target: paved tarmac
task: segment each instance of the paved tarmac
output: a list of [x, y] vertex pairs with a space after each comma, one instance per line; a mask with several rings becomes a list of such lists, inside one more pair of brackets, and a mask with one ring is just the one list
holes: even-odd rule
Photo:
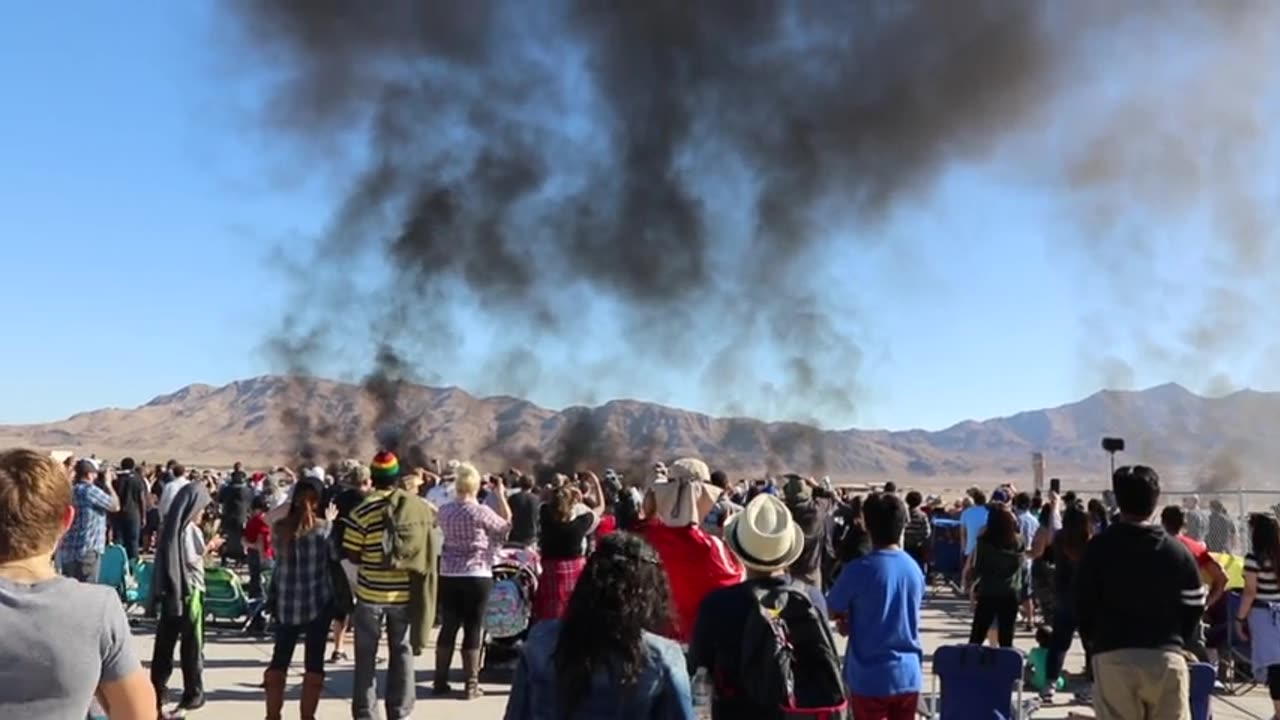
[[[236, 631], [212, 628], [207, 639], [205, 681], [209, 703], [205, 708], [188, 716], [202, 720], [243, 720], [263, 716], [263, 695], [258, 686], [272, 647], [269, 639], [248, 637]], [[416, 679], [419, 699], [412, 718], [458, 720], [496, 720], [502, 718], [509, 688], [501, 684], [485, 684], [486, 697], [472, 701], [430, 697], [434, 652], [429, 649], [417, 661]], [[968, 633], [967, 604], [952, 595], [931, 595], [922, 616], [927, 659], [938, 646], [966, 642]], [[350, 718], [351, 662], [329, 666], [326, 690], [317, 716], [321, 720], [345, 720]], [[1255, 689], [1242, 696], [1214, 698], [1214, 720], [1265, 720], [1271, 717], [1270, 702], [1264, 689]], [[1056, 702], [1035, 712], [1033, 718], [1049, 720], [1075, 717], [1093, 718], [1090, 708], [1070, 704], [1070, 693], [1060, 693]], [[295, 670], [292, 674], [284, 718], [298, 718], [297, 700], [301, 681], [301, 646], [295, 656]], [[140, 655], [146, 663], [151, 656], [152, 638], [144, 623], [138, 626], [135, 638]], [[1083, 655], [1077, 644], [1066, 662], [1067, 673], [1079, 672], [1083, 666]], [[1029, 633], [1020, 632], [1017, 645], [1026, 651], [1032, 645]], [[455, 658], [453, 686], [460, 687], [460, 660]], [[174, 672], [175, 696], [181, 674]]]

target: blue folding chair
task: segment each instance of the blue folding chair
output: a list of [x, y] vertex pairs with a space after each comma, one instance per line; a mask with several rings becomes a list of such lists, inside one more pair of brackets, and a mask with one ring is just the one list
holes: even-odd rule
[[152, 562], [139, 562], [133, 573], [136, 585], [133, 589], [128, 591], [127, 599], [130, 604], [145, 604], [150, 601], [151, 593], [152, 576], [154, 568]]
[[116, 589], [122, 594], [128, 579], [130, 569], [126, 551], [121, 545], [109, 544], [103, 551], [100, 562], [98, 584], [103, 584]]
[[1191, 663], [1189, 667], [1190, 681], [1190, 703], [1192, 720], [1211, 720], [1211, 702], [1216, 676], [1213, 666], [1206, 663]]
[[931, 720], [964, 720], [968, 718], [981, 718], [985, 720], [1021, 720], [1025, 717], [1022, 688], [1025, 657], [1020, 651], [1010, 648], [991, 648], [974, 645], [952, 645], [938, 648], [933, 657], [933, 702], [928, 715]]
[[[146, 592], [141, 592], [137, 578], [129, 562], [126, 552], [121, 545], [111, 544], [106, 547], [102, 555], [98, 583], [113, 588], [127, 609], [132, 606], [147, 601]], [[149, 591], [149, 587], [143, 590]]]

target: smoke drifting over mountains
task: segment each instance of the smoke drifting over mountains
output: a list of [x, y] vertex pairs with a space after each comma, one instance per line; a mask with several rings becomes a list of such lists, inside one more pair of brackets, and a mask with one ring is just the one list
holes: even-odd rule
[[[853, 416], [860, 401], [857, 287], [827, 286], [833, 257], [847, 263], [895, 210], [927, 199], [939, 174], [956, 165], [985, 162], [1012, 148], [1028, 182], [1064, 191], [1068, 250], [1105, 274], [1108, 293], [1119, 300], [1173, 289], [1181, 277], [1143, 276], [1164, 253], [1182, 251], [1178, 238], [1131, 227], [1133, 211], [1170, 214], [1199, 203], [1221, 242], [1193, 252], [1210, 258], [1197, 285], [1210, 290], [1188, 321], [1173, 319], [1186, 343], [1166, 348], [1142, 330], [1162, 301], [1137, 299], [1113, 313], [1114, 331], [1134, 342], [1133, 352], [1199, 371], [1250, 333], [1256, 298], [1230, 278], [1255, 274], [1272, 252], [1268, 204], [1254, 194], [1249, 155], [1262, 139], [1260, 95], [1272, 43], [1263, 3], [943, 2], [779, 2], [771, 0], [474, 2], [243, 1], [234, 4], [245, 51], [276, 71], [265, 115], [270, 127], [314, 154], [352, 142], [359, 148], [348, 191], [308, 271], [348, 287], [333, 304], [308, 296], [298, 309], [299, 324], [274, 349], [294, 360], [333, 324], [371, 326], [376, 368], [367, 386], [395, 422], [394, 381], [410, 366], [431, 375], [483, 341], [496, 387], [523, 394], [543, 382], [576, 382], [588, 396], [598, 367], [574, 367], [577, 349], [619, 337], [604, 367], [622, 375], [657, 370], [698, 375], [734, 409], [805, 419]], [[1106, 85], [1105, 65], [1124, 60], [1171, 70], [1142, 91], [1120, 87], [1106, 106], [1075, 105], [1084, 89]], [[477, 311], [503, 329], [499, 337], [474, 339], [465, 319]], [[1127, 358], [1091, 348], [1088, 359], [1124, 376]], [[546, 353], [563, 355], [572, 371], [559, 373], [542, 365]], [[564, 444], [606, 455], [588, 437]], [[816, 434], [797, 432], [777, 442], [804, 442]]]

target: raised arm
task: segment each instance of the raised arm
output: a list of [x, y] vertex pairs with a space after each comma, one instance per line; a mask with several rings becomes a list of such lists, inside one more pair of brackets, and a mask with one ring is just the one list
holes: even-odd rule
[[594, 472], [588, 471], [584, 473], [588, 484], [588, 497], [584, 499], [584, 503], [593, 510], [600, 511], [604, 508], [604, 495], [600, 479]]
[[109, 513], [119, 512], [121, 505], [113, 482], [108, 481], [103, 484], [106, 489], [91, 484], [88, 491], [91, 496], [91, 502], [102, 510]]
[[1040, 527], [1037, 531], [1033, 539], [1030, 554], [1031, 559], [1038, 559], [1042, 557], [1050, 545], [1053, 533], [1049, 527]]
[[496, 497], [496, 506], [494, 510], [497, 515], [509, 525], [512, 515], [506, 492], [505, 482], [501, 476], [493, 476], [492, 487], [492, 491]]

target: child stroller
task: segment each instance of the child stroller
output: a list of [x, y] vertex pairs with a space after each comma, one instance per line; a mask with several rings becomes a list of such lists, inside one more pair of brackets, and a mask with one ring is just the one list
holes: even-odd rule
[[540, 558], [537, 552], [526, 547], [507, 545], [498, 551], [492, 569], [494, 581], [485, 614], [485, 642], [482, 672], [491, 674], [496, 671], [510, 669], [518, 656], [520, 645], [526, 637], [531, 624], [533, 604], [537, 589], [541, 568]]

